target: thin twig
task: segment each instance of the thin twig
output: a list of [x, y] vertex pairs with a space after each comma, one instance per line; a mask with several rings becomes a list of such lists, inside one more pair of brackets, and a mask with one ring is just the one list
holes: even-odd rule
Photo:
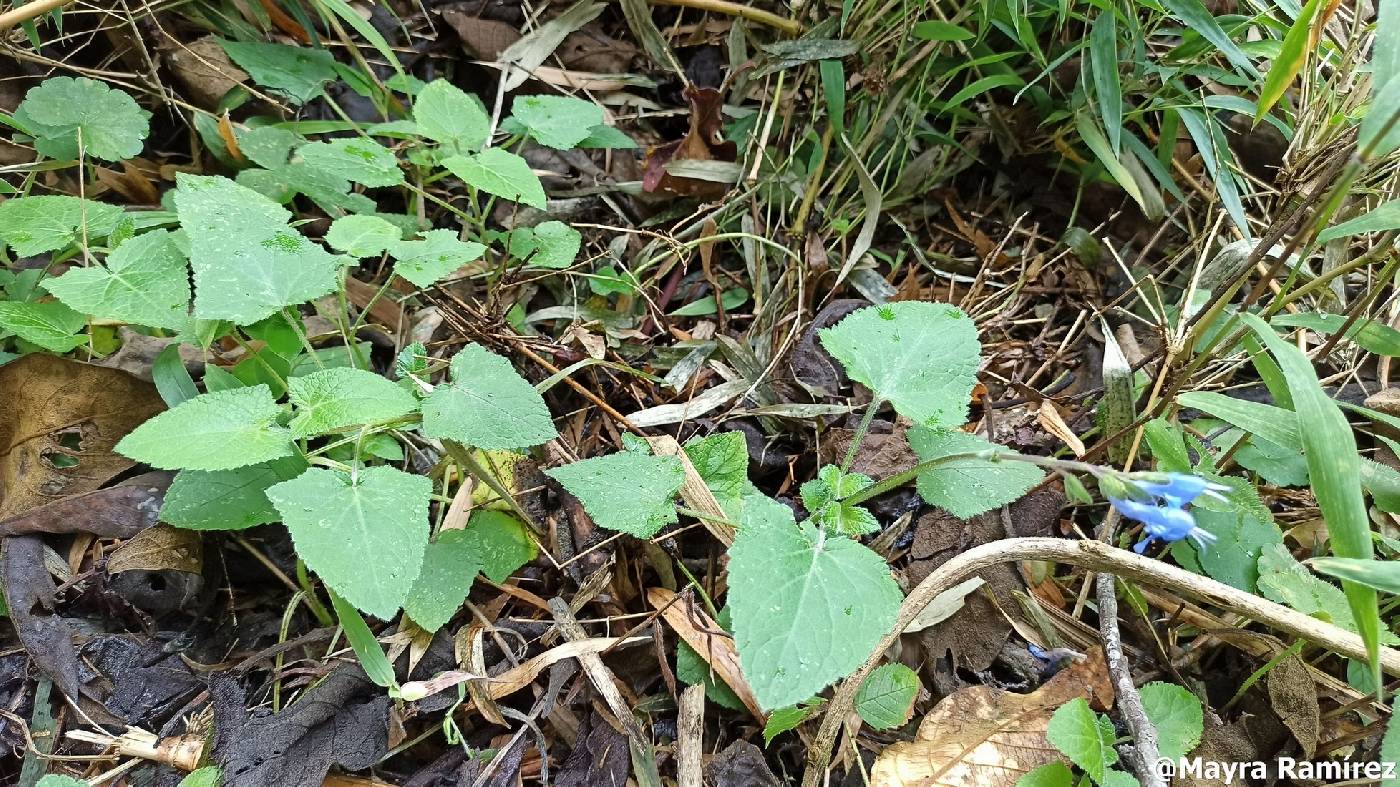
[[[1052, 538], [1011, 538], [985, 544], [951, 558], [917, 586], [902, 603], [894, 626], [877, 645], [865, 663], [836, 689], [808, 754], [802, 787], [817, 787], [821, 784], [838, 732], [852, 710], [857, 690], [914, 618], [942, 592], [986, 568], [1011, 561], [1051, 561], [1109, 573], [1141, 583], [1161, 587], [1234, 612], [1284, 632], [1317, 643], [1341, 655], [1364, 661], [1368, 658], [1365, 645], [1358, 635], [1255, 595], [1171, 565], [1096, 541]], [[1400, 650], [1380, 648], [1382, 671], [1400, 678]]]
[[1147, 717], [1140, 694], [1133, 680], [1131, 670], [1124, 657], [1117, 617], [1116, 578], [1112, 573], [1100, 572], [1096, 578], [1099, 624], [1109, 670], [1115, 687], [1116, 703], [1133, 737], [1134, 761], [1133, 766], [1144, 787], [1167, 787], [1154, 765], [1159, 758], [1156, 728]]
[[739, 17], [780, 30], [790, 35], [799, 35], [803, 30], [800, 22], [782, 17], [751, 5], [729, 2], [725, 0], [653, 0], [652, 4], [657, 5], [682, 6], [719, 14]]

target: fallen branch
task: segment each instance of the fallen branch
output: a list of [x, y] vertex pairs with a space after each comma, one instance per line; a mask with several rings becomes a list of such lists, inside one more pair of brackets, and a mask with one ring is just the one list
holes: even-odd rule
[[[958, 555], [937, 568], [906, 597], [891, 632], [882, 639], [864, 664], [837, 687], [808, 753], [802, 787], [819, 787], [830, 760], [832, 748], [843, 722], [852, 711], [857, 690], [914, 618], [939, 594], [981, 570], [1005, 562], [1034, 560], [1064, 563], [1164, 588], [1218, 607], [1225, 608], [1273, 628], [1323, 646], [1339, 654], [1366, 662], [1367, 649], [1358, 635], [1263, 598], [1163, 562], [1093, 540], [1073, 540], [1053, 538], [1012, 538], [985, 544]], [[1381, 670], [1394, 677], [1400, 677], [1400, 650], [1380, 648]]]

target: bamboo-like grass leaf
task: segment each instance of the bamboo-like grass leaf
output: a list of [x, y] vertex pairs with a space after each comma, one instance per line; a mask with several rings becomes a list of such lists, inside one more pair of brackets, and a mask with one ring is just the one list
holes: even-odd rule
[[[1339, 557], [1366, 561], [1374, 558], [1370, 527], [1360, 485], [1360, 462], [1352, 429], [1337, 404], [1324, 391], [1309, 360], [1300, 350], [1283, 339], [1258, 316], [1243, 313], [1242, 318], [1257, 334], [1277, 360], [1288, 383], [1300, 436], [1308, 466], [1311, 486], [1329, 530], [1331, 550]], [[1375, 685], [1381, 686], [1379, 651], [1381, 626], [1375, 589], [1351, 580], [1343, 580], [1343, 588], [1367, 651]]]

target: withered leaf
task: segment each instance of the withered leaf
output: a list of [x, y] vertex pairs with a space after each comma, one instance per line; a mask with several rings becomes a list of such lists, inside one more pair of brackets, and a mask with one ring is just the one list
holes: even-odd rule
[[671, 161], [707, 161], [736, 162], [738, 153], [737, 144], [724, 140], [722, 109], [724, 96], [715, 88], [697, 88], [692, 85], [686, 88], [683, 94], [690, 104], [689, 132], [680, 140], [654, 147], [647, 152], [642, 189], [647, 192], [659, 192], [711, 201], [722, 198], [729, 189], [729, 184], [703, 179], [671, 175], [665, 168]]
[[1014, 694], [989, 686], [975, 686], [962, 689], [941, 700], [922, 720], [915, 741], [894, 743], [878, 756], [870, 775], [872, 787], [956, 787], [1012, 787], [1026, 772], [1062, 757], [1045, 735], [1054, 710], [1076, 697], [1090, 698], [1109, 686], [1103, 653], [1094, 649], [1087, 658], [1068, 667], [1031, 694]]
[[[134, 501], [123, 491], [100, 496], [112, 506], [72, 517], [63, 503], [68, 498], [93, 492], [135, 463], [111, 451], [118, 439], [165, 407], [154, 386], [119, 370], [101, 368], [49, 355], [33, 354], [0, 366], [0, 401], [6, 401], [10, 417], [0, 421], [0, 521], [11, 520], [12, 532], [89, 532], [130, 534], [152, 523], [150, 511], [158, 511], [164, 488], [144, 477], [133, 479]], [[43, 541], [37, 534], [6, 538], [1, 570], [16, 632], [35, 663], [62, 692], [75, 700], [81, 688], [71, 630], [63, 618], [54, 614], [57, 587], [45, 567]], [[132, 503], [135, 508], [123, 510], [122, 502]]]
[[154, 386], [119, 370], [102, 368], [49, 355], [31, 354], [0, 367], [0, 400], [6, 403], [7, 417], [0, 421], [0, 521], [68, 496], [92, 491], [134, 465], [133, 461], [111, 451], [121, 437], [165, 407]]

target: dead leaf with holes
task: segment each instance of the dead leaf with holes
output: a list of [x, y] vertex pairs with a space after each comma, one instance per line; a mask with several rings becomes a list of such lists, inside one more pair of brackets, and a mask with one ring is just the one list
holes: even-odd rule
[[[59, 511], [65, 498], [92, 493], [136, 463], [112, 451], [119, 438], [165, 408], [154, 386], [119, 370], [102, 368], [49, 355], [32, 354], [0, 366], [0, 400], [6, 403], [7, 417], [0, 420], [0, 523], [42, 510]], [[55, 613], [57, 587], [45, 567], [43, 539], [38, 534], [6, 538], [0, 569], [16, 632], [38, 667], [69, 697], [76, 699], [80, 690], [77, 658], [68, 624]], [[74, 516], [65, 521], [65, 533], [123, 526], [95, 513], [90, 516]], [[143, 511], [149, 508], [149, 482], [134, 485], [137, 497], [148, 496], [144, 509], [138, 503], [137, 520], [151, 523]], [[34, 525], [30, 532], [54, 532], [52, 520], [47, 526]]]
[[667, 170], [684, 162], [717, 162], [732, 163], [737, 160], [737, 144], [724, 140], [722, 111], [723, 95], [715, 88], [697, 88], [692, 85], [685, 88], [684, 94], [691, 107], [688, 133], [680, 140], [651, 148], [647, 153], [643, 179], [643, 191], [658, 192], [710, 201], [720, 199], [729, 191], [731, 184], [687, 175], [673, 174]]
[[1057, 708], [1075, 698], [1084, 697], [1100, 708], [1111, 705], [1111, 685], [1102, 653], [1095, 649], [1087, 658], [1070, 665], [1031, 694], [1013, 694], [988, 685], [964, 688], [943, 699], [923, 718], [914, 741], [893, 743], [879, 755], [871, 772], [871, 787], [966, 787], [1012, 787], [1027, 771], [1063, 758], [1045, 736], [1052, 715]]
[[111, 450], [122, 436], [165, 408], [154, 386], [122, 371], [98, 367], [44, 354], [32, 354], [0, 366], [0, 401], [4, 401], [8, 416], [0, 422], [0, 521], [72, 495], [92, 492], [135, 463]]

